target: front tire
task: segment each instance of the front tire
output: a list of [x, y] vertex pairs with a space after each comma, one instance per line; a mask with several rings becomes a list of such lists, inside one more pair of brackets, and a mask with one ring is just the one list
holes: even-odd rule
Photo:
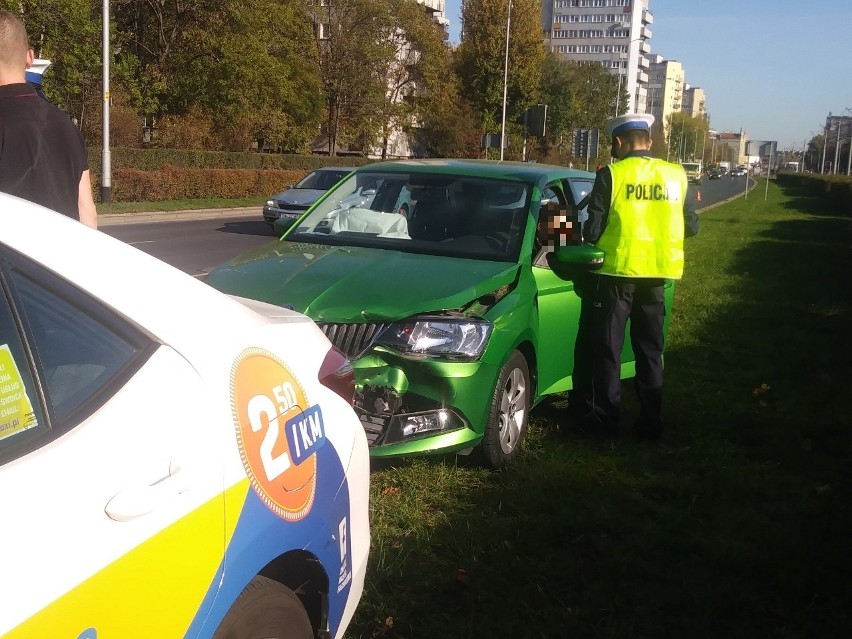
[[481, 445], [481, 452], [484, 462], [491, 468], [501, 468], [514, 462], [518, 457], [522, 441], [528, 425], [531, 389], [529, 369], [525, 357], [515, 349], [501, 369], [493, 395], [487, 424]]
[[256, 576], [249, 583], [238, 597], [214, 634], [213, 639], [312, 639], [316, 635], [300, 599], [287, 587], [266, 577]]

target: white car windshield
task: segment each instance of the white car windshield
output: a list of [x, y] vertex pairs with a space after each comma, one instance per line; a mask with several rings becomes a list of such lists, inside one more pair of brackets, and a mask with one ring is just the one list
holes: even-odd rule
[[352, 175], [331, 192], [284, 239], [290, 241], [381, 248], [417, 253], [499, 261], [516, 261], [529, 215], [531, 185], [521, 182], [435, 173], [384, 173], [364, 171]]

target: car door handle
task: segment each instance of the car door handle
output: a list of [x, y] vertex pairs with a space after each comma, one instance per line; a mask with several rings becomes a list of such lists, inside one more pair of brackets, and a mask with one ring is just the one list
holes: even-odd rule
[[173, 463], [169, 470], [169, 474], [146, 485], [130, 486], [120, 491], [111, 498], [105, 508], [106, 514], [115, 521], [129, 521], [146, 515], [170, 504], [190, 487], [191, 481], [190, 472]]

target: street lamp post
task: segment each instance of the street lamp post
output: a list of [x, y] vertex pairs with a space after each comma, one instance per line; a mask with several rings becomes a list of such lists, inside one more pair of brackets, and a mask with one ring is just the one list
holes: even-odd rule
[[110, 102], [109, 65], [110, 54], [109, 39], [109, 0], [103, 0], [103, 46], [102, 50], [103, 80], [103, 112], [102, 135], [101, 197], [101, 202], [106, 203], [112, 202], [111, 175], [111, 159], [109, 141], [109, 106]]
[[510, 28], [512, 0], [508, 0], [507, 24], [506, 31], [506, 41], [504, 65], [504, 87], [503, 94], [502, 117], [501, 131], [500, 150], [500, 160], [504, 160], [505, 138], [505, 128], [507, 101], [507, 88], [508, 68], [509, 46]]

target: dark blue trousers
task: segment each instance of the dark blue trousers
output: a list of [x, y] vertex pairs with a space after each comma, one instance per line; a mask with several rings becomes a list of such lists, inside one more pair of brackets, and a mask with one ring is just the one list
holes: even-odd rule
[[594, 274], [586, 327], [591, 361], [591, 408], [598, 420], [609, 426], [617, 426], [620, 415], [621, 395], [621, 359], [627, 322], [630, 319], [630, 337], [635, 359], [636, 376], [634, 382], [640, 406], [640, 412], [637, 424], [650, 429], [661, 429], [663, 373], [662, 355], [664, 343], [663, 331], [665, 318], [664, 289], [665, 279], [629, 278]]

